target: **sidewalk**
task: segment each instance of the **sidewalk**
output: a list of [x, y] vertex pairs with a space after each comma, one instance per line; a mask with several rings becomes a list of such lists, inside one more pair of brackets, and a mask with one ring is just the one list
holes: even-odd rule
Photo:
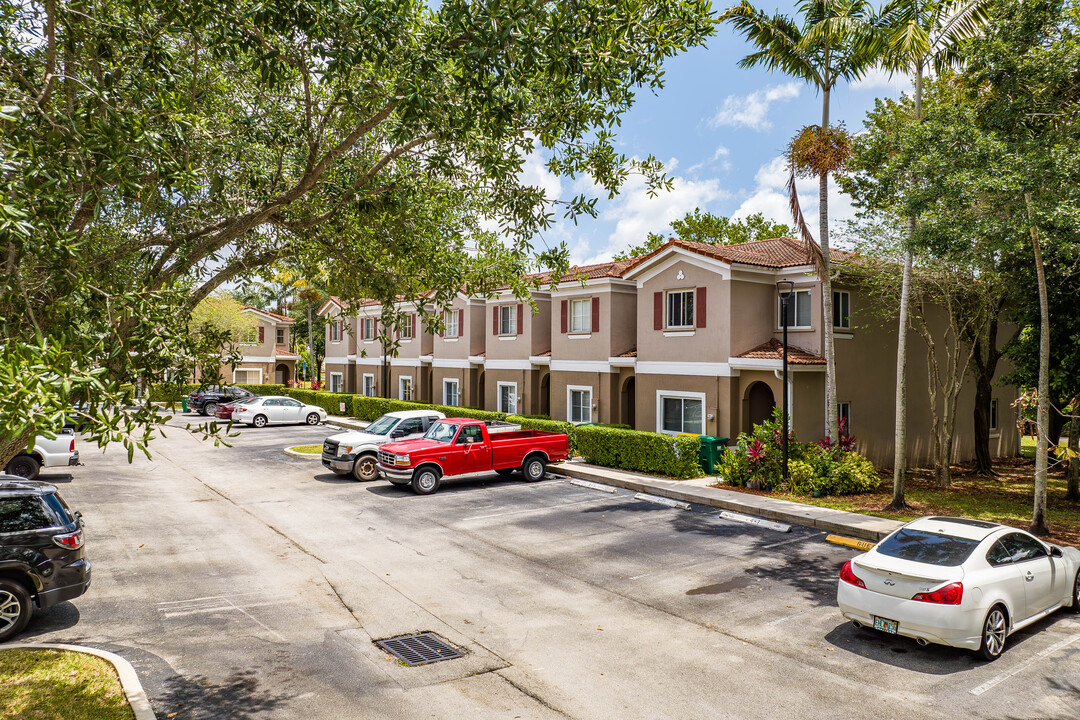
[[[646, 493], [668, 498], [752, 515], [790, 524], [816, 528], [824, 531], [877, 542], [902, 525], [902, 522], [828, 508], [806, 505], [796, 502], [711, 487], [719, 479], [711, 476], [682, 480], [672, 480], [622, 470], [591, 465], [576, 459], [550, 465], [549, 470], [571, 477]], [[330, 415], [324, 424], [360, 431], [370, 423], [354, 418]]]
[[673, 480], [587, 464], [578, 459], [550, 465], [549, 470], [571, 477], [648, 493], [676, 500], [695, 503], [761, 517], [786, 523], [816, 528], [825, 531], [873, 541], [878, 541], [905, 523], [897, 521], [822, 507], [812, 506], [786, 500], [743, 493], [709, 486], [717, 481], [716, 477], [703, 477], [685, 480]]

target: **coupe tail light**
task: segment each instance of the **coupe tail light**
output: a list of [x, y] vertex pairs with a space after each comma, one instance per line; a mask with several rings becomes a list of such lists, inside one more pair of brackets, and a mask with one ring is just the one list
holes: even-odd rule
[[918, 593], [912, 597], [912, 600], [931, 603], [949, 605], [957, 605], [961, 604], [963, 592], [963, 586], [961, 582], [955, 582], [931, 592], [923, 593]]
[[75, 532], [53, 536], [53, 542], [60, 547], [76, 550], [82, 547], [83, 543], [83, 532], [81, 529]]
[[862, 588], [866, 587], [863, 581], [854, 574], [851, 565], [851, 561], [846, 561], [843, 566], [841, 572], [840, 577], [843, 581], [858, 587]]

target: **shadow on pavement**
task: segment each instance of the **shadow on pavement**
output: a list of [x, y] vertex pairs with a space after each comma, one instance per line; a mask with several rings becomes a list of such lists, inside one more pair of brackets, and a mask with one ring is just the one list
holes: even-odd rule
[[[43, 611], [35, 610], [27, 627], [19, 636], [18, 641], [33, 642], [38, 636], [74, 627], [78, 624], [81, 616], [76, 606], [70, 602], [64, 602]], [[51, 642], [55, 641], [50, 639], [44, 641]]]
[[64, 484], [73, 482], [74, 477], [71, 473], [54, 473], [40, 472], [36, 480], [38, 480], [52, 484], [64, 483]]
[[275, 693], [269, 688], [260, 688], [260, 681], [256, 670], [243, 670], [235, 672], [219, 683], [212, 682], [202, 676], [183, 677], [176, 675], [164, 679], [158, 694], [153, 698], [156, 715], [160, 718], [165, 717], [175, 720], [241, 720], [255, 717], [279, 709], [292, 698], [289, 694]]
[[360, 485], [365, 483], [356, 480], [349, 475], [346, 476], [338, 475], [332, 472], [326, 472], [313, 476], [313, 479], [322, 483], [336, 485], [346, 485], [351, 484]]

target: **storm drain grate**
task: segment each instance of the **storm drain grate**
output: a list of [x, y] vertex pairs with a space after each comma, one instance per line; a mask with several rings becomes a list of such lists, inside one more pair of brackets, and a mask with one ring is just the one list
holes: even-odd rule
[[462, 653], [453, 647], [433, 633], [427, 633], [404, 636], [377, 641], [377, 645], [409, 666], [414, 666], [463, 657]]

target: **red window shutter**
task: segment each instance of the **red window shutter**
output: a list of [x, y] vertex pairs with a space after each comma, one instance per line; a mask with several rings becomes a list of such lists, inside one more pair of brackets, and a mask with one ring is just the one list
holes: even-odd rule
[[654, 292], [654, 330], [662, 330], [663, 326], [663, 292]]
[[696, 328], [706, 328], [706, 287], [700, 287], [696, 289]]
[[410, 336], [415, 338], [419, 335], [417, 326], [416, 321], [416, 315], [414, 312], [411, 316], [411, 322], [412, 332]]
[[561, 300], [561, 333], [566, 334], [568, 331], [568, 300]]
[[258, 335], [259, 343], [263, 343], [265, 336], [265, 326], [259, 326], [258, 331]]
[[465, 313], [464, 309], [458, 309], [458, 326], [457, 337], [463, 336], [464, 328], [464, 317]]
[[500, 308], [496, 305], [493, 309], [493, 335], [499, 335], [499, 322]]
[[523, 334], [523, 304], [519, 303], [517, 306], [517, 334], [519, 335]]
[[599, 297], [593, 297], [591, 304], [591, 332], [598, 332], [600, 323], [600, 301]]

